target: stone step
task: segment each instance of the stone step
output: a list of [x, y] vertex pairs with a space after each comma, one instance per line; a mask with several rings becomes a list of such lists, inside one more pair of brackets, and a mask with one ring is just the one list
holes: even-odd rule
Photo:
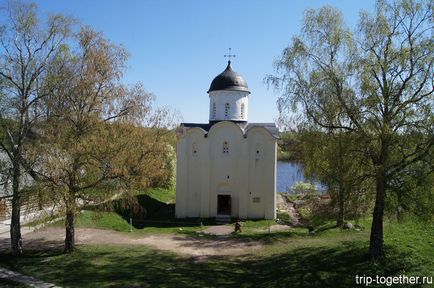
[[230, 223], [231, 219], [231, 216], [229, 215], [216, 215], [216, 224], [226, 224]]

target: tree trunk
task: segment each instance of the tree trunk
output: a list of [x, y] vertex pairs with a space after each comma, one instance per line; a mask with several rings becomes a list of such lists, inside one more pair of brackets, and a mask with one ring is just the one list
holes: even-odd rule
[[13, 177], [12, 190], [13, 194], [12, 201], [12, 210], [10, 231], [11, 243], [11, 248], [13, 255], [18, 255], [22, 253], [21, 240], [20, 214], [21, 202], [21, 197], [19, 188], [20, 180], [20, 166], [19, 162], [16, 158], [13, 164]]
[[345, 210], [344, 199], [344, 190], [341, 188], [340, 188], [338, 193], [339, 208], [337, 222], [337, 227], [343, 227], [344, 223]]
[[343, 147], [343, 142], [342, 144], [343, 138], [340, 136], [335, 136], [338, 142], [338, 164], [337, 162], [339, 174], [338, 177], [339, 177], [338, 184], [338, 204], [339, 208], [337, 222], [337, 227], [341, 227], [341, 229], [344, 225], [344, 217], [345, 211], [344, 212], [345, 203], [344, 205], [346, 191], [345, 191], [343, 178], [346, 172], [347, 171], [342, 171], [344, 170], [344, 166], [343, 164], [345, 163], [344, 156], [345, 151]]
[[383, 219], [385, 198], [386, 186], [387, 181], [384, 173], [380, 173], [376, 178], [376, 198], [371, 229], [369, 255], [372, 258], [384, 257], [383, 236]]
[[70, 253], [74, 251], [75, 249], [75, 232], [74, 228], [75, 220], [75, 203], [69, 203], [67, 204], [66, 213], [65, 225], [66, 229], [65, 241], [64, 252], [66, 253]]

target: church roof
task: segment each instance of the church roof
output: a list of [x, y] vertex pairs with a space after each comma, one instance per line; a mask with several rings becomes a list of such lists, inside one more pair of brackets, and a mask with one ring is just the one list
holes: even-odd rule
[[275, 124], [276, 123], [248, 123], [245, 129], [243, 130], [247, 131], [255, 127], [262, 127], [269, 131], [271, 135], [275, 138], [279, 138], [279, 133], [278, 129]]
[[228, 64], [225, 70], [220, 74], [214, 78], [209, 88], [208, 93], [212, 91], [223, 90], [240, 91], [244, 91], [250, 93], [248, 89], [247, 83], [244, 78], [233, 70], [231, 65], [231, 61], [228, 61]]
[[[245, 133], [249, 130], [255, 127], [261, 127], [269, 131], [272, 136], [277, 139], [279, 138], [279, 132], [277, 127], [276, 127], [275, 123], [256, 123], [238, 122], [230, 121], [238, 125], [243, 131]], [[181, 123], [181, 127], [186, 128], [200, 128], [207, 132], [208, 133], [210, 129], [215, 123]]]

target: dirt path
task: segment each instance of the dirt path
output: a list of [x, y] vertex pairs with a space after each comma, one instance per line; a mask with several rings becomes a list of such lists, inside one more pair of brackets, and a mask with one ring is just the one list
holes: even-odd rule
[[[217, 238], [211, 239], [205, 236], [201, 237], [187, 237], [182, 235], [166, 234], [145, 235], [131, 234], [109, 230], [85, 228], [76, 228], [76, 241], [77, 245], [86, 244], [94, 245], [99, 244], [132, 245], [146, 245], [157, 249], [174, 252], [179, 254], [193, 256], [200, 258], [210, 256], [241, 255], [252, 254], [264, 245], [259, 241], [247, 240], [232, 238], [228, 236], [234, 229], [231, 225], [212, 226], [204, 232], [215, 235]], [[52, 227], [46, 227], [27, 234], [23, 236], [24, 249], [29, 248], [58, 248], [63, 246], [65, 233], [64, 228]], [[295, 212], [292, 204], [278, 194], [277, 197], [277, 205], [279, 209], [286, 212], [291, 216], [295, 217]], [[9, 248], [9, 238], [0, 239], [0, 250], [5, 250]], [[272, 225], [270, 229], [276, 231], [289, 229], [288, 225]]]
[[[107, 244], [130, 245], [146, 245], [157, 249], [174, 252], [180, 254], [200, 257], [205, 256], [241, 255], [254, 253], [254, 250], [258, 249], [263, 245], [258, 241], [249, 241], [238, 239], [234, 239], [224, 236], [218, 237], [215, 239], [186, 237], [181, 235], [166, 234], [148, 235], [142, 235], [124, 233], [108, 230], [84, 228], [78, 228], [76, 231], [76, 242], [78, 245], [83, 244]], [[28, 234], [23, 237], [24, 247], [31, 247], [35, 248], [48, 247], [62, 247], [64, 239], [64, 229], [55, 227], [47, 227]], [[0, 249], [6, 248], [9, 243], [0, 242]]]

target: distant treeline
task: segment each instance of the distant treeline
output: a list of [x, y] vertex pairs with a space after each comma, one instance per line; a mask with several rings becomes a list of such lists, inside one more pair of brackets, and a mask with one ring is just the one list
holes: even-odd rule
[[278, 141], [277, 155], [277, 159], [281, 161], [303, 162], [302, 142], [300, 136], [297, 132], [293, 132], [285, 131], [280, 134], [280, 138]]

